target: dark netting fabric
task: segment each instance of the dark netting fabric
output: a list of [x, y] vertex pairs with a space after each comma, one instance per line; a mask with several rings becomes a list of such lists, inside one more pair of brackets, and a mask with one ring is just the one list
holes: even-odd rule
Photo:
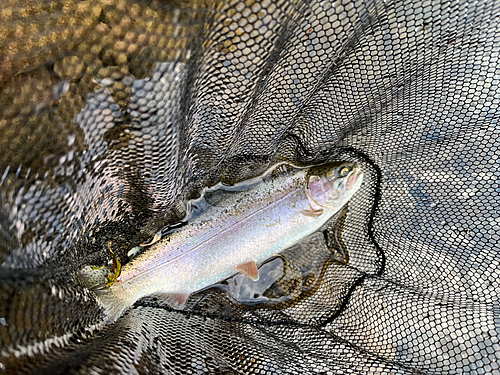
[[[1, 0], [0, 13], [0, 373], [73, 374], [137, 373], [142, 374], [498, 374], [500, 370], [500, 183], [500, 62], [500, 0], [327, 0], [323, 1], [237, 0]], [[202, 188], [221, 181], [230, 184], [257, 176], [281, 160], [302, 166], [332, 160], [357, 161], [365, 172], [364, 184], [346, 209], [318, 232], [263, 266], [277, 276], [253, 297], [267, 297], [269, 303], [239, 303], [230, 292], [231, 283], [193, 295], [183, 311], [174, 310], [155, 295], [138, 300], [115, 324], [107, 325], [94, 294], [76, 281], [75, 274], [85, 266], [109, 262], [108, 242], [124, 265], [130, 250], [185, 214], [186, 201], [197, 196]]]

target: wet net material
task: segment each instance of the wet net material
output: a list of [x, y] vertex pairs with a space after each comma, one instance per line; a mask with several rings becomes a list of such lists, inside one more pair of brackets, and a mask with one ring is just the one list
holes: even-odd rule
[[[303, 1], [131, 0], [2, 0], [0, 10], [0, 373], [73, 374], [143, 373], [164, 374], [479, 374], [500, 372], [499, 234], [500, 76], [500, 1], [485, 1]], [[282, 160], [305, 166], [331, 160], [357, 161], [365, 173], [364, 184], [346, 209], [320, 231], [264, 265], [273, 278], [259, 290], [241, 292], [256, 303], [237, 303], [232, 281], [191, 296], [184, 311], [173, 310], [158, 296], [143, 297], [114, 324], [104, 325], [102, 311], [93, 293], [78, 283], [74, 275], [86, 265], [103, 265], [109, 262], [108, 242], [124, 265], [128, 251], [185, 215], [185, 201], [198, 196], [202, 188], [220, 181], [230, 184], [256, 176]]]

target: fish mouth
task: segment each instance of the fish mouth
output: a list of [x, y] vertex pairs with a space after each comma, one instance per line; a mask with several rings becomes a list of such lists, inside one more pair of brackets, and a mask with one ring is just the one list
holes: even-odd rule
[[359, 178], [362, 178], [363, 173], [359, 167], [359, 166], [356, 165], [351, 172], [350, 175], [347, 180], [346, 186], [346, 190], [351, 190]]

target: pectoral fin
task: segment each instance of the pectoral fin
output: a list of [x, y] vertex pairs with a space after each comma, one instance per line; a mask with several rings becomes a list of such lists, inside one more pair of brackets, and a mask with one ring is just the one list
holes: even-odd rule
[[179, 293], [166, 293], [158, 294], [157, 297], [163, 300], [170, 306], [176, 309], [183, 309], [191, 293], [187, 293], [181, 292]]
[[306, 210], [302, 210], [301, 213], [302, 214], [306, 216], [312, 217], [316, 217], [320, 216], [323, 212], [323, 209], [313, 209], [310, 205], [309, 208]]
[[251, 280], [256, 281], [259, 279], [259, 272], [257, 268], [256, 263], [253, 261], [245, 263], [236, 266], [236, 269], [244, 275], [250, 278]]

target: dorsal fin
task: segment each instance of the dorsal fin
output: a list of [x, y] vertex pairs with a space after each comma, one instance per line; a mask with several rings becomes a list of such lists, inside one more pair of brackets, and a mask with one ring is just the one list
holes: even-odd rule
[[290, 172], [296, 169], [297, 168], [293, 166], [288, 164], [282, 164], [277, 166], [276, 166], [269, 175], [270, 178], [276, 178], [282, 176], [286, 176], [290, 174]]

